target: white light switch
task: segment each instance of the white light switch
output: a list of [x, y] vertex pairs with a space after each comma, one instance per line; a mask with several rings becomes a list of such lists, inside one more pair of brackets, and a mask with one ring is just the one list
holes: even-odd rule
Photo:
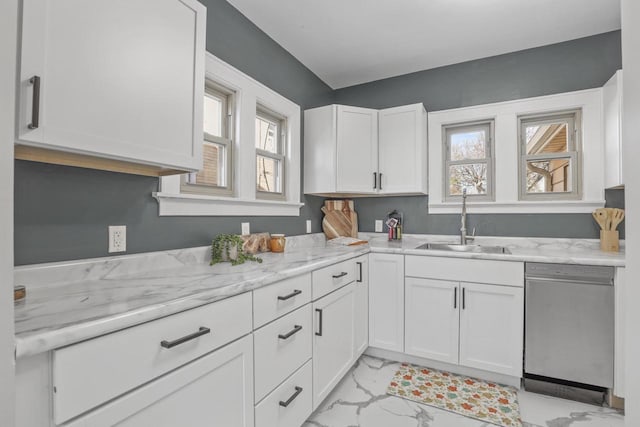
[[241, 234], [244, 235], [249, 235], [250, 233], [250, 223], [248, 222], [243, 222], [245, 223], [241, 223]]
[[383, 221], [381, 220], [375, 220], [375, 232], [382, 232], [383, 230]]
[[312, 231], [312, 227], [311, 220], [306, 220], [306, 233], [311, 233]]
[[126, 226], [108, 226], [109, 240], [108, 251], [109, 253], [122, 252], [126, 252]]

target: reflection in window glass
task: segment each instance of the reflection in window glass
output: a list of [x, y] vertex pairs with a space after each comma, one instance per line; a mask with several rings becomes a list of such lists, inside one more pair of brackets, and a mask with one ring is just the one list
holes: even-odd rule
[[279, 127], [277, 122], [271, 121], [261, 116], [257, 116], [255, 121], [256, 129], [255, 135], [256, 139], [256, 148], [273, 153], [278, 154], [279, 152], [278, 141]]
[[212, 136], [223, 137], [223, 128], [222, 124], [223, 118], [222, 110], [223, 106], [223, 101], [216, 97], [206, 94], [204, 102], [204, 132]]

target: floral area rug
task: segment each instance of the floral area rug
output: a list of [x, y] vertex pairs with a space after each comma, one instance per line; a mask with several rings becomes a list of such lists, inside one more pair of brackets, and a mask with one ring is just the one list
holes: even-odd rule
[[522, 427], [516, 389], [476, 379], [427, 368], [418, 367], [403, 363], [391, 382], [387, 390], [387, 394], [397, 396], [460, 414], [475, 419], [505, 427]]

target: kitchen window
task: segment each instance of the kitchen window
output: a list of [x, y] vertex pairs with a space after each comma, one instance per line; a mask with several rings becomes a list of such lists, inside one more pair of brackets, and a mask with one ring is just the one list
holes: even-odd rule
[[444, 173], [444, 187], [445, 200], [450, 201], [460, 199], [465, 188], [469, 197], [478, 200], [493, 200], [493, 120], [468, 123], [447, 125], [443, 127], [445, 164]]
[[189, 193], [231, 196], [233, 192], [232, 181], [232, 164], [234, 117], [233, 112], [234, 96], [233, 92], [208, 80], [205, 87], [203, 129], [204, 133], [203, 150], [203, 169], [198, 172], [184, 175], [181, 187], [183, 192]]
[[285, 198], [283, 185], [284, 181], [285, 169], [286, 119], [279, 115], [259, 105], [256, 110], [255, 127], [256, 173], [256, 190], [258, 198], [281, 199]]
[[580, 198], [579, 132], [580, 111], [567, 111], [549, 114], [518, 117], [519, 127], [519, 151], [520, 157], [519, 176], [520, 200], [541, 200], [576, 199]]

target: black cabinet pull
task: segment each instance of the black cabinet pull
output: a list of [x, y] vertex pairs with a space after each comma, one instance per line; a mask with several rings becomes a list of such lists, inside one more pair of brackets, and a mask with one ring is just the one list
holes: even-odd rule
[[318, 332], [315, 332], [315, 335], [318, 336], [322, 336], [322, 332], [323, 314], [323, 310], [321, 309], [315, 309], [316, 312], [319, 313], [319, 319], [318, 317], [319, 323], [319, 327]]
[[286, 340], [301, 330], [302, 330], [302, 326], [300, 325], [295, 325], [293, 329], [289, 332], [285, 334], [279, 334], [278, 337], [280, 339]]
[[301, 294], [303, 292], [300, 290], [294, 290], [293, 292], [287, 295], [283, 296], [277, 296], [278, 300], [283, 300], [281, 301], [287, 300], [291, 298]]
[[382, 178], [383, 174], [381, 173], [379, 173], [379, 182], [378, 189], [381, 190], [382, 190]]
[[171, 341], [164, 340], [160, 343], [163, 348], [169, 349], [199, 337], [210, 333], [210, 329], [205, 327], [200, 327], [198, 331], [194, 333], [175, 340]]
[[285, 401], [281, 401], [280, 400], [279, 405], [286, 408], [288, 406], [294, 401], [303, 390], [303, 388], [298, 386], [295, 386], [295, 392]]
[[41, 78], [36, 75], [29, 79], [29, 83], [33, 85], [32, 113], [31, 123], [27, 125], [29, 129], [37, 129], [39, 126], [39, 115], [40, 93], [40, 84]]
[[458, 288], [457, 285], [454, 289], [454, 309], [457, 309], [457, 292]]
[[345, 272], [341, 272], [340, 274], [331, 276], [335, 279], [338, 279], [343, 277], [347, 275], [349, 273]]
[[358, 262], [356, 263], [359, 267], [359, 277], [357, 281], [358, 282], [360, 283], [363, 282], [363, 276], [362, 267], [363, 263], [362, 262]]
[[464, 310], [466, 307], [466, 294], [464, 286], [462, 289], [462, 309]]
[[377, 174], [375, 171], [373, 174], [373, 189], [376, 189], [377, 187]]

